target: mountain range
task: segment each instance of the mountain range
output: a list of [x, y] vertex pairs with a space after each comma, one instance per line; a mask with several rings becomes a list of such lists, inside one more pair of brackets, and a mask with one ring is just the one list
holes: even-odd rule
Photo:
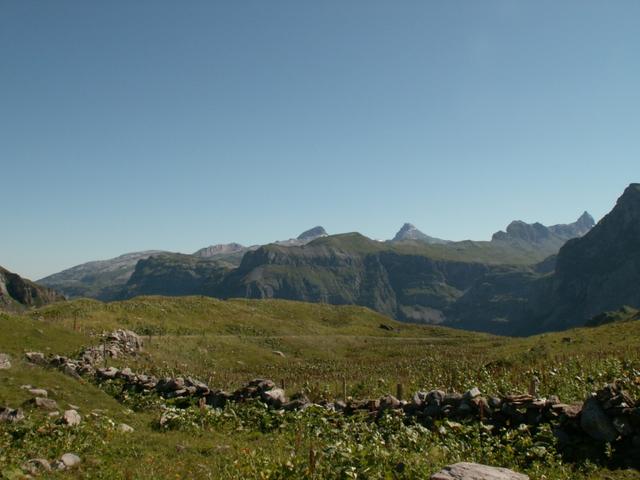
[[504, 231], [496, 232], [490, 241], [449, 241], [426, 235], [411, 224], [405, 224], [390, 241], [372, 240], [356, 232], [329, 236], [322, 227], [314, 227], [295, 238], [266, 245], [246, 247], [237, 243], [209, 246], [188, 255], [154, 250], [123, 255], [114, 259], [83, 264], [42, 279], [39, 283], [72, 296], [87, 296], [104, 300], [124, 299], [140, 295], [205, 295], [217, 297], [278, 298], [322, 303], [363, 305], [402, 321], [439, 324], [509, 335], [522, 335], [583, 325], [602, 312], [626, 306], [640, 307], [640, 184], [630, 184], [611, 211], [595, 227], [593, 218], [585, 212], [574, 223], [548, 226], [539, 223], [511, 222]]

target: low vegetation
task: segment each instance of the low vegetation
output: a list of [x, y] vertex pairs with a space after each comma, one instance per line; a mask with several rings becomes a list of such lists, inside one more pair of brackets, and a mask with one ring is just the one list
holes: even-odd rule
[[[0, 476], [21, 479], [24, 463], [33, 458], [56, 459], [70, 451], [83, 458], [80, 467], [49, 475], [76, 478], [424, 478], [447, 463], [465, 460], [509, 467], [529, 474], [534, 479], [640, 478], [636, 470], [620, 470], [605, 457], [564, 459], [549, 426], [538, 429], [521, 428], [492, 432], [476, 422], [441, 422], [428, 427], [399, 413], [389, 413], [375, 421], [364, 414], [347, 417], [316, 406], [303, 411], [283, 412], [266, 408], [261, 402], [231, 403], [220, 409], [183, 404], [156, 396], [121, 392], [117, 382], [96, 383], [70, 378], [57, 370], [30, 365], [22, 359], [26, 350], [73, 356], [84, 346], [100, 344], [100, 333], [126, 327], [146, 337], [142, 355], [109, 360], [107, 364], [158, 375], [190, 375], [218, 388], [233, 389], [255, 377], [265, 377], [284, 384], [288, 393], [303, 392], [313, 401], [342, 398], [345, 394], [358, 398], [373, 398], [397, 391], [398, 383], [406, 393], [437, 388], [462, 392], [474, 386], [490, 394], [526, 393], [534, 374], [540, 381], [541, 396], [557, 395], [565, 402], [579, 401], [606, 383], [618, 380], [633, 397], [640, 398], [640, 353], [637, 347], [640, 322], [630, 321], [518, 339], [486, 335], [438, 327], [401, 324], [367, 309], [283, 301], [221, 300], [199, 297], [170, 298], [146, 297], [106, 304], [86, 299], [56, 304], [22, 315], [0, 315], [0, 351], [12, 357], [12, 368], [0, 371], [0, 406], [23, 407], [27, 418], [16, 424], [0, 423]], [[25, 403], [32, 397], [23, 385], [46, 389], [62, 410], [74, 405], [83, 417], [80, 425], [72, 427]], [[121, 422], [134, 428], [129, 434], [119, 429]]]

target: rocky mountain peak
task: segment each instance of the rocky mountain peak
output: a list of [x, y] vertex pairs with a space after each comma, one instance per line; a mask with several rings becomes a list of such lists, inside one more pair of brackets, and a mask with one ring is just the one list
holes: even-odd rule
[[409, 223], [404, 223], [403, 225], [393, 238], [394, 241], [407, 240], [413, 240], [422, 238], [427, 236], [425, 234], [416, 228], [413, 224]]
[[206, 258], [213, 257], [217, 256], [243, 252], [247, 250], [247, 248], [240, 244], [234, 242], [226, 244], [219, 244], [213, 245], [200, 249], [192, 254], [197, 257]]
[[317, 238], [323, 237], [328, 235], [325, 229], [321, 226], [317, 226], [305, 231], [298, 236], [297, 239], [298, 240], [306, 242], [309, 242]]
[[411, 240], [420, 241], [432, 244], [436, 244], [448, 243], [448, 241], [433, 237], [429, 236], [418, 229], [413, 224], [409, 223], [404, 223], [403, 225], [391, 241], [402, 241]]
[[585, 233], [589, 230], [595, 226], [595, 221], [593, 217], [586, 211], [578, 218], [578, 219], [574, 224], [574, 225], [585, 230]]

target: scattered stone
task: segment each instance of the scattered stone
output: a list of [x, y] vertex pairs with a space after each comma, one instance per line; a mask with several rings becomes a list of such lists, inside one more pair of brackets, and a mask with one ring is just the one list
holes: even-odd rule
[[67, 453], [63, 455], [62, 456], [60, 460], [66, 469], [67, 468], [72, 468], [80, 464], [82, 462], [81, 461], [80, 457], [72, 453]]
[[27, 461], [22, 467], [23, 470], [32, 475], [36, 476], [44, 472], [51, 472], [52, 468], [50, 463], [46, 459], [40, 458], [35, 458]]
[[581, 412], [580, 425], [585, 432], [595, 440], [606, 442], [613, 442], [618, 437], [618, 433], [612, 421], [606, 414], [595, 397], [590, 397], [585, 402]]
[[60, 413], [59, 411], [51, 411], [53, 412], [49, 412], [48, 415], [51, 418], [59, 417]]
[[15, 423], [22, 421], [25, 417], [23, 411], [20, 409], [13, 409], [6, 407], [0, 407], [0, 422]]
[[527, 475], [521, 474], [505, 468], [493, 467], [475, 463], [461, 462], [446, 467], [439, 472], [432, 475], [430, 480], [530, 480]]
[[6, 370], [11, 368], [11, 359], [9, 355], [8, 354], [0, 353], [0, 370]]
[[281, 408], [287, 401], [286, 395], [284, 390], [280, 388], [273, 388], [270, 390], [262, 392], [261, 397], [266, 404], [275, 408]]
[[51, 399], [40, 397], [36, 397], [28, 402], [40, 409], [47, 410], [57, 410], [58, 406], [56, 401]]
[[97, 369], [96, 373], [99, 378], [104, 379], [115, 379], [119, 371], [117, 368], [113, 367], [110, 367], [106, 368], [101, 368]]
[[38, 397], [48, 398], [48, 391], [44, 389], [36, 388], [31, 388], [27, 391], [32, 395]]
[[464, 393], [463, 398], [466, 400], [470, 400], [475, 398], [481, 395], [480, 391], [477, 387], [473, 387], [473, 388]]
[[397, 398], [392, 395], [388, 395], [379, 399], [380, 410], [384, 410], [397, 409], [401, 407], [401, 403]]
[[122, 433], [130, 433], [134, 432], [134, 428], [124, 423], [122, 423], [118, 425], [118, 431]]
[[25, 353], [25, 358], [31, 363], [39, 365], [46, 365], [47, 363], [46, 359], [43, 353], [39, 352], [29, 352]]
[[77, 411], [72, 409], [73, 410], [66, 410], [63, 415], [62, 418], [63, 423], [64, 423], [69, 426], [76, 426], [80, 424], [81, 422], [81, 417]]

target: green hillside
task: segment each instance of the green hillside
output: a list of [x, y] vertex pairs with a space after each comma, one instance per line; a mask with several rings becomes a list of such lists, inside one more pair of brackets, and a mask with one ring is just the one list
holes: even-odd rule
[[[85, 345], [100, 345], [98, 333], [124, 327], [146, 335], [143, 354], [111, 360], [107, 364], [159, 375], [192, 375], [213, 387], [233, 390], [253, 378], [266, 377], [285, 384], [288, 393], [303, 392], [312, 400], [342, 398], [345, 384], [348, 396], [370, 398], [396, 392], [396, 385], [401, 382], [406, 396], [420, 389], [466, 390], [476, 385], [483, 392], [499, 394], [527, 391], [532, 374], [539, 376], [541, 395], [559, 394], [563, 401], [578, 401], [607, 382], [619, 379], [633, 396], [640, 396], [640, 354], [637, 349], [640, 322], [631, 321], [521, 339], [486, 335], [440, 327], [402, 324], [362, 307], [322, 305], [278, 300], [220, 300], [204, 297], [146, 297], [110, 303], [88, 300], [58, 303], [21, 315], [0, 314], [0, 352], [10, 354], [13, 366], [0, 372], [0, 406], [20, 407], [30, 396], [22, 384], [46, 389], [62, 410], [76, 405], [83, 419], [80, 427], [66, 427], [31, 406], [23, 405], [28, 419], [15, 425], [0, 423], [0, 475], [14, 479], [22, 462], [35, 457], [53, 459], [70, 450], [84, 459], [78, 470], [54, 475], [63, 478], [350, 478], [344, 472], [356, 472], [369, 478], [424, 478], [443, 465], [461, 459], [493, 462], [528, 473], [534, 479], [639, 478], [631, 472], [609, 470], [596, 463], [567, 463], [554, 452], [554, 441], [525, 432], [518, 433], [519, 448], [514, 436], [480, 436], [472, 423], [442, 436], [420, 426], [392, 419], [373, 424], [357, 417], [347, 420], [320, 410], [277, 414], [251, 403], [204, 412], [195, 407], [180, 410], [178, 428], [158, 429], [158, 420], [172, 401], [153, 397], [121, 396], [119, 387], [73, 379], [54, 369], [30, 365], [23, 360], [23, 353], [30, 350], [73, 356]], [[531, 458], [525, 445], [530, 441], [542, 442], [549, 450], [539, 461]], [[116, 429], [119, 422], [132, 426], [136, 431], [127, 435]], [[400, 458], [405, 466], [403, 472], [396, 471]], [[310, 466], [310, 449], [318, 454]]]

